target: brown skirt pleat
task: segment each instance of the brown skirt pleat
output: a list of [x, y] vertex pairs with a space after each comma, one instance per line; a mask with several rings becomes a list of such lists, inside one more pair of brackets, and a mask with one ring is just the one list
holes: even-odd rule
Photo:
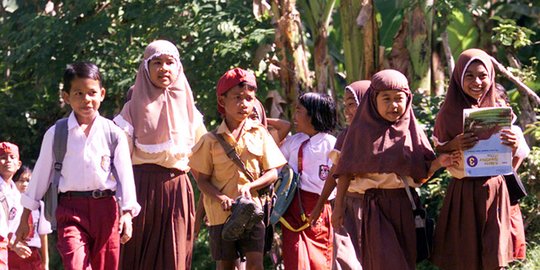
[[[362, 222], [361, 243], [361, 263], [364, 270], [385, 270], [390, 269], [411, 270], [415, 269], [416, 259], [416, 232], [411, 203], [404, 189], [370, 189], [366, 191], [362, 206], [363, 218]], [[411, 190], [415, 197], [417, 193]]]
[[184, 172], [174, 169], [170, 169], [151, 164], [134, 165], [134, 175], [138, 202], [141, 206], [141, 211], [138, 216], [133, 219], [133, 235], [131, 240], [121, 248], [121, 269], [127, 270], [166, 269], [190, 269], [193, 244], [194, 214], [194, 206], [193, 191], [189, 178]]
[[357, 193], [352, 194], [348, 192], [345, 198], [345, 210], [343, 220], [343, 226], [340, 228], [334, 228], [334, 258], [333, 270], [357, 270], [362, 269], [359, 259], [360, 257], [360, 247], [362, 215], [361, 204], [365, 195]]
[[510, 205], [506, 186], [503, 177], [497, 176], [490, 178], [477, 178], [451, 179], [436, 226], [432, 262], [442, 269], [468, 269], [472, 270], [479, 269], [499, 269], [508, 265], [512, 258], [512, 242], [510, 232]]

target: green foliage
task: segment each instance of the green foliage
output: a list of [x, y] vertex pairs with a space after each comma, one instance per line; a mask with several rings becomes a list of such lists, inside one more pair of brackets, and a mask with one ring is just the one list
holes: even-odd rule
[[520, 26], [517, 25], [515, 20], [509, 19], [504, 19], [498, 16], [495, 16], [491, 18], [498, 22], [498, 26], [493, 28], [494, 34], [492, 38], [496, 41], [501, 43], [504, 46], [511, 47], [514, 49], [518, 49], [522, 47], [528, 46], [532, 44], [530, 37], [536, 33], [526, 27]]
[[176, 1], [164, 1], [152, 2], [132, 0], [106, 2], [98, 1], [65, 1], [55, 6], [55, 14], [45, 13], [43, 5], [26, 1], [12, 13], [5, 13], [0, 29], [2, 37], [0, 41], [0, 71], [2, 75], [0, 86], [0, 119], [8, 119], [0, 130], [0, 139], [13, 141], [21, 146], [23, 162], [27, 164], [33, 163], [38, 153], [42, 135], [55, 120], [67, 114], [68, 109], [59, 98], [63, 70], [68, 63], [84, 60], [94, 62], [100, 67], [108, 94], [100, 110], [103, 115], [112, 118], [122, 107], [126, 90], [132, 85], [145, 46], [153, 40], [163, 38], [178, 44], [185, 72], [193, 90], [199, 109], [204, 113], [207, 124], [214, 128], [219, 120], [215, 104], [215, 85], [220, 76], [229, 68], [239, 66], [255, 70], [259, 78], [259, 96], [264, 96], [269, 86], [274, 88], [273, 83], [266, 83], [264, 70], [259, 70], [259, 63], [252, 63], [252, 54], [258, 47], [273, 42], [273, 28], [268, 20], [262, 21], [254, 20], [249, 7], [250, 1], [239, 1], [229, 2], [214, 0], [201, 0], [180, 4]]
[[391, 48], [395, 37], [401, 25], [403, 18], [405, 5], [404, 1], [394, 0], [390, 0], [388, 1], [374, 1], [374, 5], [377, 11], [376, 16], [377, 21], [379, 24], [379, 29], [380, 45], [386, 48]]

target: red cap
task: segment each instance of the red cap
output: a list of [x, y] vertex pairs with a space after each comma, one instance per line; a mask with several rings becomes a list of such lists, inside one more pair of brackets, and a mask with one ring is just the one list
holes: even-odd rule
[[19, 156], [19, 150], [18, 146], [12, 143], [6, 142], [0, 142], [0, 155], [7, 154], [15, 154], [18, 158]]
[[[256, 88], [257, 87], [255, 75], [251, 72], [240, 68], [235, 68], [226, 72], [219, 80], [217, 84], [216, 93], [218, 97], [226, 93], [227, 91], [241, 83], [245, 83]], [[224, 108], [218, 104], [218, 111], [223, 114], [224, 112]]]

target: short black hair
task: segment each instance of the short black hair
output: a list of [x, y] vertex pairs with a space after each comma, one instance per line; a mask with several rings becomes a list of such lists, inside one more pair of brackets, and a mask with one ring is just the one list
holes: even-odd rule
[[311, 123], [316, 131], [321, 132], [329, 133], [333, 131], [337, 124], [337, 118], [336, 105], [334, 101], [331, 96], [321, 93], [317, 93], [309, 92], [300, 96], [298, 100], [301, 105], [306, 108], [307, 112], [311, 119]]
[[68, 65], [64, 71], [63, 82], [64, 85], [62, 91], [69, 93], [71, 88], [71, 83], [74, 79], [79, 78], [84, 78], [97, 80], [102, 88], [102, 77], [100, 73], [99, 69], [94, 63], [90, 62], [77, 62]]
[[31, 174], [32, 172], [32, 171], [28, 166], [24, 165], [22, 165], [16, 172], [13, 177], [13, 182], [18, 182], [23, 174]]

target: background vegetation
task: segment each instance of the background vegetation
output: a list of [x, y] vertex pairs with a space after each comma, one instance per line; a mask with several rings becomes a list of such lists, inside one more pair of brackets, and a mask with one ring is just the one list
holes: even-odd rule
[[[218, 122], [214, 90], [217, 79], [229, 68], [239, 66], [255, 71], [259, 85], [258, 97], [263, 101], [269, 91], [276, 90], [287, 100], [283, 117], [289, 118], [297, 95], [304, 91], [328, 92], [339, 101], [346, 84], [359, 79], [367, 79], [377, 70], [390, 67], [406, 73], [415, 92], [415, 110], [419, 119], [430, 132], [453, 67], [453, 61], [465, 48], [478, 47], [488, 51], [531, 88], [538, 92], [540, 81], [537, 77], [539, 66], [540, 0], [439, 0], [361, 0], [255, 0], [249, 1], [201, 0], [179, 1], [167, 0], [153, 1], [137, 0], [81, 1], [3, 0], [0, 11], [0, 141], [11, 141], [21, 146], [22, 161], [31, 166], [37, 158], [43, 133], [60, 117], [67, 115], [68, 109], [59, 97], [63, 70], [68, 63], [83, 60], [93, 61], [101, 68], [108, 94], [100, 113], [111, 118], [121, 109], [127, 89], [132, 84], [145, 46], [154, 39], [167, 39], [177, 44], [186, 74], [196, 96], [197, 105], [204, 115], [208, 128], [214, 128]], [[512, 265], [517, 269], [540, 269], [540, 222], [538, 215], [540, 208], [540, 171], [540, 124], [534, 98], [525, 95], [503, 76], [497, 79], [508, 89], [513, 107], [534, 151], [520, 170], [530, 195], [521, 202], [529, 243], [528, 260]], [[436, 215], [447, 184], [447, 174], [441, 173], [420, 190], [432, 214]], [[193, 269], [209, 269], [213, 267], [207, 248], [207, 236], [204, 231], [196, 243]], [[60, 268], [57, 255], [53, 253], [51, 269]], [[428, 262], [419, 268], [434, 268]]]

